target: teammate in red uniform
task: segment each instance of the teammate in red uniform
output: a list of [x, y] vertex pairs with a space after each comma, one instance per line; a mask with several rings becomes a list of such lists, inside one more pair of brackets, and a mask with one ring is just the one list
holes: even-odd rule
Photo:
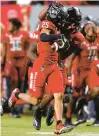
[[[1, 89], [1, 96], [2, 98], [4, 93], [3, 90], [4, 92], [3, 87], [3, 85], [4, 81], [3, 83], [4, 77], [4, 65], [1, 64], [3, 64], [2, 60], [3, 62], [2, 58], [3, 52], [3, 46], [1, 42], [0, 45], [0, 57], [1, 71], [1, 79], [0, 83]], [[1, 36], [2, 34], [3, 33], [5, 28], [3, 24], [0, 22]]]
[[[51, 47], [55, 40], [61, 39], [61, 34], [57, 34], [57, 30], [56, 26], [58, 27], [62, 22], [64, 18], [64, 11], [63, 7], [53, 7], [56, 9], [54, 9], [51, 7], [50, 7], [47, 13], [47, 20], [42, 21], [40, 24], [40, 33], [41, 31], [40, 37], [40, 41], [38, 44], [38, 49], [37, 47], [39, 57], [38, 58], [34, 63], [33, 66], [33, 70], [29, 73], [28, 78], [29, 76], [29, 95], [25, 95], [19, 92], [18, 89], [14, 90], [12, 96], [10, 97], [9, 104], [11, 101], [11, 103], [15, 102], [17, 98], [20, 98], [26, 100], [27, 98], [30, 102], [31, 97], [32, 98], [33, 104], [38, 104], [38, 103], [42, 97], [44, 88], [46, 83], [47, 83], [47, 91], [52, 94], [54, 95], [55, 103], [55, 108], [57, 119], [57, 123], [55, 131], [56, 134], [60, 134], [65, 132], [65, 129], [62, 123], [62, 114], [63, 104], [62, 99], [64, 91], [63, 86], [63, 82], [62, 75], [58, 66], [58, 53], [54, 51], [53, 50]], [[36, 127], [35, 118], [34, 116], [34, 127]], [[54, 82], [54, 81], [58, 83], [56, 85]], [[53, 12], [54, 10], [54, 14]]]
[[[78, 55], [78, 63], [79, 63], [77, 67], [78, 67], [77, 70], [78, 71], [76, 76], [76, 80], [73, 80], [78, 82], [76, 82], [77, 86], [82, 87], [81, 86], [84, 79], [87, 86], [88, 84], [89, 88], [88, 95], [92, 98], [93, 98], [99, 95], [99, 78], [96, 72], [93, 67], [93, 64], [94, 60], [98, 59], [99, 45], [99, 38], [97, 38], [96, 33], [96, 26], [91, 22], [89, 22], [84, 26], [83, 31], [85, 38], [81, 44], [80, 48], [81, 50]], [[76, 85], [74, 85], [75, 86], [76, 88]], [[81, 40], [81, 37], [80, 38]]]
[[[66, 17], [69, 17], [67, 18], [66, 19], [66, 26], [67, 30], [64, 28], [62, 31], [67, 34], [65, 35], [68, 36], [68, 40], [71, 40], [70, 34], [73, 32], [71, 31], [76, 32], [81, 20], [81, 12], [78, 10], [80, 9], [78, 9], [74, 7], [75, 8], [69, 8], [66, 13]], [[67, 48], [69, 48], [69, 50], [65, 51], [64, 51], [61, 53], [59, 53], [60, 61], [61, 65], [62, 63], [61, 67], [62, 66], [60, 70], [61, 70], [63, 77], [64, 85], [64, 89], [67, 83], [67, 79], [65, 78], [67, 78], [66, 74], [65, 59], [66, 58], [73, 52], [76, 50], [75, 47], [71, 46]], [[47, 117], [47, 121], [46, 119], [48, 125], [51, 125], [52, 122], [50, 121], [53, 116], [53, 114], [50, 107], [53, 107], [51, 106], [49, 107], [50, 109], [50, 110], [48, 110], [49, 112]], [[41, 20], [44, 19], [44, 18], [46, 14], [47, 8], [45, 9], [40, 13], [39, 17]], [[71, 112], [69, 106], [68, 107], [69, 110], [66, 111], [70, 111], [68, 112], [67, 113], [69, 119], [70, 117], [70, 112]], [[73, 27], [72, 28], [72, 24], [77, 25]], [[69, 34], [68, 32], [69, 30]]]
[[[2, 43], [0, 43], [0, 65], [1, 63], [0, 71], [1, 69], [0, 73], [1, 71], [0, 80], [1, 78], [0, 83], [0, 88], [1, 86], [0, 94], [1, 92], [0, 99], [0, 115], [3, 115], [3, 110], [2, 101], [1, 103], [3, 96], [4, 98], [4, 79], [5, 81], [4, 72], [4, 65], [2, 63], [2, 56], [3, 52]], [[0, 26], [1, 34], [1, 36], [5, 28], [3, 24], [0, 22]]]
[[12, 18], [10, 19], [9, 20], [9, 24], [8, 31], [4, 32], [2, 35], [3, 52], [2, 59], [2, 64], [5, 64], [5, 71], [7, 87], [7, 99], [9, 99], [11, 92], [11, 90], [15, 88], [16, 87], [20, 87], [22, 91], [23, 89], [24, 91], [24, 80], [26, 71], [27, 57], [27, 50], [29, 46], [29, 36], [28, 32], [24, 31], [21, 31], [20, 29], [22, 25], [18, 18]]
[[[83, 83], [84, 81], [86, 86], [87, 84], [89, 88], [87, 96], [92, 99], [99, 95], [99, 77], [94, 67], [94, 61], [96, 61], [97, 60], [99, 55], [98, 56], [99, 48], [99, 38], [97, 38], [96, 33], [96, 27], [92, 22], [88, 22], [84, 25], [83, 30], [84, 37], [81, 33], [77, 33], [71, 38], [75, 39], [75, 44], [79, 44], [78, 45], [80, 49], [78, 53], [77, 51], [77, 54], [73, 56], [75, 58], [76, 55], [76, 64], [77, 64], [75, 69], [73, 73], [73, 81], [72, 79], [73, 85], [74, 94], [73, 95], [76, 99], [80, 97], [82, 93], [82, 91], [81, 91], [83, 87]], [[85, 120], [85, 119], [81, 122], [79, 123], [83, 123]]]

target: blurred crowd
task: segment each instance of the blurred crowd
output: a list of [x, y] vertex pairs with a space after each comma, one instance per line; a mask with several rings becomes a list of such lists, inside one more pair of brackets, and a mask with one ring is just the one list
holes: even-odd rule
[[[18, 0], [13, 0], [15, 1], [7, 0], [1, 0], [1, 5], [8, 4], [25, 4], [23, 5], [27, 4], [34, 5], [32, 4], [37, 4], [48, 5], [52, 3], [53, 1], [54, 0], [50, 1], [38, 1], [34, 0], [36, 1], [32, 0], [24, 1], [25, 2]], [[73, 5], [71, 6], [78, 5], [85, 5], [83, 6], [87, 5], [85, 6], [95, 5], [99, 5], [99, 1], [88, 1], [90, 0], [86, 1], [88, 0], [79, 1], [81, 0], [77, 1], [76, 0], [74, 1], [70, 0], [66, 1], [59, 1], [59, 0], [57, 1], [65, 5]]]

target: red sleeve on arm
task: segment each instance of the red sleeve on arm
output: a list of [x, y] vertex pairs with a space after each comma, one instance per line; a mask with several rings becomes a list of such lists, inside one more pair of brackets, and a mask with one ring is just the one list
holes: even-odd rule
[[23, 31], [23, 38], [25, 42], [26, 40], [29, 44], [31, 40], [30, 41], [30, 36], [29, 31]]
[[79, 32], [76, 33], [71, 35], [72, 38], [75, 45], [79, 47], [80, 47], [80, 44], [85, 41], [85, 37]]
[[6, 43], [8, 40], [7, 33], [5, 32], [3, 32], [1, 36], [1, 43]]
[[29, 34], [31, 43], [34, 42], [39, 42], [40, 31], [36, 31], [32, 33], [30, 32]]
[[82, 42], [86, 39], [85, 38], [82, 33], [78, 32], [76, 35], [76, 39], [80, 41], [81, 42]]

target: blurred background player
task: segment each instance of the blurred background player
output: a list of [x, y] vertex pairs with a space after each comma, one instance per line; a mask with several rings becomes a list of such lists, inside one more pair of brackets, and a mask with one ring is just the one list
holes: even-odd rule
[[[17, 87], [24, 91], [25, 90], [24, 86], [25, 87], [24, 83], [26, 71], [26, 66], [28, 58], [27, 57], [27, 50], [29, 46], [29, 36], [28, 32], [21, 30], [22, 25], [19, 19], [17, 18], [13, 18], [9, 19], [8, 31], [4, 32], [2, 35], [3, 52], [2, 59], [2, 64], [6, 65], [5, 66], [5, 72], [7, 88], [6, 93], [6, 97], [8, 100], [11, 94], [11, 91], [16, 87]], [[11, 109], [12, 116], [14, 117], [18, 117], [19, 115], [18, 110], [14, 109]]]
[[[2, 43], [0, 43], [0, 65], [1, 63], [0, 68], [0, 73], [1, 71], [0, 75], [1, 73], [0, 78], [0, 95], [1, 93], [0, 98], [0, 115], [3, 115], [3, 111], [2, 102], [1, 103], [3, 96], [4, 98], [4, 79], [5, 81], [4, 74], [4, 65], [2, 65], [2, 56], [3, 52]], [[4, 26], [0, 21], [0, 30], [1, 36], [5, 28]]]
[[[99, 113], [98, 107], [99, 105], [99, 98], [97, 97], [92, 101], [90, 102], [92, 103], [88, 103], [88, 106], [90, 106], [89, 109], [90, 113], [94, 114], [95, 115], [91, 116], [95, 118], [95, 120], [92, 125], [95, 126], [99, 126], [99, 115], [98, 117]], [[98, 39], [97, 43], [95, 43], [92, 41], [93, 42], [93, 46], [90, 48], [93, 48], [95, 56], [93, 58], [93, 63], [96, 63], [95, 67], [97, 67], [97, 64], [99, 64], [98, 60], [99, 62], [99, 44], [98, 46], [99, 42], [99, 39], [97, 35], [97, 27], [98, 27], [96, 23], [96, 26], [93, 22], [93, 25], [95, 25], [93, 28], [93, 33], [95, 30], [96, 36], [95, 35], [96, 39], [94, 40]], [[82, 32], [83, 32], [83, 33], [85, 36], [84, 32], [87, 34], [85, 35], [89, 35], [89, 40], [90, 39], [93, 39], [91, 38], [93, 35], [92, 33], [92, 36], [90, 30], [91, 32], [91, 27], [93, 26], [90, 26], [91, 22], [88, 22], [90, 27], [88, 28], [90, 29], [87, 28], [87, 32], [86, 30], [85, 32], [86, 28], [87, 27], [88, 27], [87, 24], [85, 24], [85, 25]], [[87, 40], [88, 38], [87, 39], [88, 36], [86, 36]], [[95, 54], [95, 50], [96, 48], [96, 52]], [[90, 116], [89, 120], [91, 118]], [[93, 68], [94, 70], [94, 65]], [[97, 73], [96, 69], [95, 70]], [[98, 77], [99, 79], [99, 76]]]
[[[90, 97], [90, 98], [94, 98], [98, 97], [99, 82], [99, 78], [95, 70], [94, 69], [93, 62], [98, 59], [98, 51], [99, 49], [98, 44], [99, 42], [96, 33], [96, 27], [94, 23], [89, 21], [88, 23], [87, 21], [83, 28], [82, 32], [85, 38], [85, 41], [83, 38], [82, 44], [85, 44], [81, 46], [80, 47], [81, 50], [77, 53], [76, 57], [77, 55], [76, 59], [75, 64], [76, 62], [76, 68], [73, 73], [73, 87], [72, 85], [74, 92], [74, 96], [75, 98], [80, 97], [81, 94], [81, 97], [84, 93], [83, 92], [83, 83], [86, 85], [84, 86], [88, 85], [88, 89], [87, 91], [89, 92], [87, 92]], [[84, 102], [83, 100], [83, 104], [86, 104], [85, 100]], [[93, 78], [95, 82], [92, 82], [92, 80]], [[86, 117], [83, 121], [87, 119]], [[92, 91], [90, 94], [90, 90]], [[82, 107], [81, 104], [80, 107]], [[75, 85], [76, 82], [76, 87]], [[86, 77], [85, 75], [86, 73]], [[79, 78], [78, 76], [79, 74]], [[84, 62], [81, 62], [82, 61]], [[90, 77], [91, 76], [93, 77]]]

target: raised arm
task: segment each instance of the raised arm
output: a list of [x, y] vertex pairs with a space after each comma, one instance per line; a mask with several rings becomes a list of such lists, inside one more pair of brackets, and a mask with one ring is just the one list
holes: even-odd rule
[[48, 8], [49, 7], [47, 7], [43, 9], [40, 13], [38, 17], [40, 21], [43, 21], [45, 18]]

